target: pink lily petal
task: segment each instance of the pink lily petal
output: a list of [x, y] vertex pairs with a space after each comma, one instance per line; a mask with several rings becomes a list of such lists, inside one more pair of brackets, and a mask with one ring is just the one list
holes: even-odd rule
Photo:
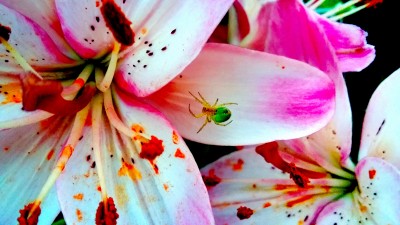
[[400, 120], [398, 116], [400, 109], [398, 102], [400, 95], [399, 87], [400, 83], [400, 70], [397, 70], [382, 82], [375, 91], [371, 98], [365, 114], [364, 122], [359, 154], [359, 160], [367, 156], [372, 156], [381, 158], [393, 164], [398, 168], [400, 168], [400, 145], [398, 137]]
[[367, 33], [360, 28], [354, 25], [341, 23], [336, 22], [328, 19], [315, 13], [318, 23], [321, 25], [334, 49], [338, 58], [339, 67], [342, 72], [357, 71], [361, 71], [366, 67], [374, 60], [375, 56], [375, 51], [374, 46], [367, 44], [366, 41]]
[[[331, 192], [328, 188], [324, 189], [320, 185], [328, 184], [329, 180], [321, 179], [323, 181], [310, 188], [300, 188], [290, 179], [288, 174], [285, 174], [280, 170], [270, 164], [265, 162], [262, 157], [255, 152], [253, 147], [248, 147], [244, 149], [230, 154], [221, 158], [202, 169], [203, 178], [207, 184], [216, 222], [218, 224], [262, 224], [267, 221], [272, 224], [312, 224], [313, 220], [322, 207], [330, 201], [337, 197], [341, 193]], [[248, 218], [241, 218], [237, 215], [238, 211], [245, 211], [239, 207], [246, 207], [250, 209], [253, 214], [247, 214]]]
[[63, 33], [59, 22], [59, 18], [57, 17], [55, 8], [55, 4], [53, 0], [31, 1], [23, 1], [5, 0], [1, 0], [0, 3], [22, 14], [36, 23], [48, 33], [51, 38], [61, 51], [65, 54], [70, 57], [76, 57], [76, 54], [72, 50], [63, 37]]
[[[357, 164], [356, 171], [357, 180], [359, 184], [360, 193], [358, 201], [367, 208], [365, 209], [377, 224], [396, 224], [400, 219], [400, 203], [398, 200], [400, 197], [400, 170], [383, 159], [372, 157], [366, 157]], [[390, 188], [390, 190], [386, 189]]]
[[[59, 152], [61, 146], [66, 139], [66, 134], [70, 126], [69, 120], [61, 119], [50, 119], [32, 125], [0, 131], [1, 138], [0, 143], [0, 194], [3, 198], [0, 202], [0, 224], [16, 224], [19, 216], [19, 211], [27, 205], [35, 200], [53, 168], [54, 164]], [[46, 197], [40, 206], [42, 211], [39, 218], [39, 224], [49, 224], [54, 221], [60, 210], [54, 188]]]
[[26, 125], [30, 124], [35, 123], [48, 118], [52, 116], [53, 114], [40, 110], [33, 111], [29, 112], [22, 110], [22, 88], [20, 82], [18, 78], [14, 76], [10, 76], [0, 75], [0, 130], [2, 129]]
[[[15, 11], [5, 6], [0, 4], [0, 20], [2, 25], [11, 28], [11, 33], [10, 38], [8, 41], [22, 56], [32, 67], [39, 71], [44, 71], [56, 68], [61, 68], [71, 66], [77, 62], [67, 57], [61, 52], [47, 33], [40, 26], [30, 19]], [[4, 45], [0, 45], [0, 66], [2, 68], [2, 73], [19, 73], [23, 71], [10, 53], [6, 51]]]
[[[277, 139], [289, 139], [306, 135], [319, 129], [326, 124], [332, 114], [334, 93], [332, 84], [325, 74], [314, 68], [304, 63], [283, 57], [222, 44], [210, 44], [206, 45], [200, 55], [175, 79], [156, 93], [148, 97], [149, 101], [160, 109], [177, 128], [183, 137], [196, 141], [210, 144], [225, 145], [242, 145], [260, 143]], [[198, 133], [199, 128], [205, 123], [207, 117], [196, 118], [189, 112], [188, 105], [194, 113], [201, 113], [203, 105], [194, 99], [191, 93], [199, 98], [199, 92], [212, 105], [218, 99], [218, 104], [227, 103], [237, 103], [225, 106], [232, 112], [232, 117], [221, 124], [231, 123], [225, 126], [218, 126], [211, 121]]]
[[[213, 31], [232, 4], [233, 0], [222, 0], [218, 1], [208, 0], [195, 0], [191, 1], [164, 1], [154, 2], [149, 7], [146, 1], [146, 7], [143, 6], [144, 1], [137, 4], [132, 4], [132, 15], [137, 15], [131, 20], [137, 26], [136, 32], [135, 46], [120, 64], [115, 77], [118, 84], [125, 90], [138, 96], [145, 96], [150, 94], [159, 89], [171, 80], [185, 68], [199, 53], [201, 49]], [[143, 11], [138, 16], [136, 7]]]
[[[324, 31], [318, 22], [314, 14], [310, 14], [302, 3], [296, 0], [289, 0], [285, 1], [278, 1], [271, 13], [270, 30], [266, 48], [268, 52], [279, 54], [305, 62], [315, 66], [328, 74], [335, 83], [336, 89], [336, 101], [335, 114], [330, 123], [321, 131], [309, 136], [314, 143], [311, 151], [316, 151], [316, 154], [332, 154], [339, 155], [342, 164], [348, 161], [351, 149], [352, 120], [350, 105], [348, 97], [347, 90], [343, 76], [339, 70], [336, 57], [332, 46]], [[330, 152], [321, 153], [321, 149], [325, 150], [330, 149]], [[319, 145], [318, 149], [313, 148]]]
[[[123, 93], [119, 93], [114, 96], [119, 109], [119, 114], [126, 125], [135, 129], [143, 129], [143, 133], [153, 136], [162, 141], [164, 151], [153, 160], [144, 158], [134, 146], [131, 138], [119, 133], [106, 122], [102, 122], [101, 146], [101, 163], [104, 168], [106, 187], [108, 195], [113, 198], [119, 215], [118, 224], [213, 224], [213, 219], [206, 189], [202, 181], [200, 173], [190, 152], [183, 140], [163, 117], [157, 111], [131, 99], [131, 97]], [[100, 201], [99, 182], [96, 169], [100, 163], [94, 161], [94, 155], [90, 148], [92, 136], [89, 126], [87, 127], [83, 137], [69, 163], [57, 186], [63, 212], [68, 223], [85, 224], [94, 222], [96, 209]]]

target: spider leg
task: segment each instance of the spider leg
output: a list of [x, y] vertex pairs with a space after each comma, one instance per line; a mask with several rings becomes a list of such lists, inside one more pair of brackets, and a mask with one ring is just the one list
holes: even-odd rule
[[210, 122], [208, 117], [206, 117], [205, 121], [198, 131], [196, 132], [199, 133], [206, 125], [207, 124]]
[[195, 100], [204, 106], [205, 105], [209, 106], [208, 105], [207, 101], [206, 101], [202, 98], [200, 99], [194, 95], [189, 91], [190, 95], [192, 95], [193, 98], [195, 98]]
[[210, 107], [212, 106], [206, 101], [208, 100], [205, 100], [205, 99], [200, 93], [199, 91], [198, 93], [203, 102], [203, 105], [207, 105], [205, 106]]
[[236, 103], [222, 103], [224, 104], [220, 104], [219, 106], [232, 105], [239, 105]]
[[219, 99], [217, 98], [215, 102], [212, 106], [214, 108], [217, 104]]
[[190, 107], [190, 103], [189, 105], [189, 111], [192, 116], [196, 118], [199, 118], [204, 116], [205, 114], [204, 113], [194, 114], [191, 109]]

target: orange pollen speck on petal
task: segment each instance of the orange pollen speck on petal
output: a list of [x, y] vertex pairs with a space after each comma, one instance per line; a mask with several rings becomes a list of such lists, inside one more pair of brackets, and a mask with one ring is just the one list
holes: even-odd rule
[[363, 213], [367, 212], [368, 208], [364, 205], [360, 205], [360, 211]]
[[82, 212], [78, 209], [76, 209], [76, 213], [77, 219], [79, 222], [83, 220], [83, 217]]
[[250, 218], [253, 214], [254, 213], [254, 209], [253, 211], [252, 209], [245, 206], [240, 206], [237, 210], [237, 217], [241, 220]]
[[109, 197], [106, 201], [107, 201], [107, 208], [105, 208], [105, 205], [103, 201], [100, 202], [96, 212], [95, 224], [98, 225], [115, 225], [117, 224], [117, 220], [119, 217], [117, 210], [115, 206], [113, 198]]
[[368, 171], [369, 175], [370, 180], [371, 179], [375, 179], [374, 178], [376, 174], [376, 170], [373, 169]]
[[74, 195], [73, 198], [77, 200], [82, 200], [84, 196], [82, 193], [78, 193]]
[[51, 149], [48, 153], [46, 157], [47, 160], [50, 160], [54, 154], [54, 149]]
[[154, 136], [151, 136], [151, 139], [146, 143], [142, 143], [142, 149], [139, 155], [140, 157], [149, 160], [152, 164], [155, 159], [155, 158], [159, 156], [164, 152], [164, 148], [162, 144], [163, 142], [163, 141]]
[[8, 151], [9, 149], [9, 147], [4, 147], [3, 149], [4, 151]]
[[126, 16], [119, 6], [112, 0], [103, 0], [100, 9], [102, 15], [108, 28], [112, 33], [115, 39], [120, 43], [127, 46], [130, 46], [134, 44], [134, 38], [135, 34], [130, 26], [132, 23]]
[[34, 203], [28, 203], [30, 204], [23, 206], [25, 207], [18, 212], [20, 212], [20, 216], [17, 219], [20, 225], [37, 225], [38, 223], [38, 219], [41, 212], [41, 210], [39, 206], [36, 208], [29, 218], [28, 217], [29, 214], [31, 210], [34, 205]]
[[1, 104], [16, 103], [21, 103], [22, 101], [22, 88], [20, 84], [21, 83], [10, 83], [8, 84], [4, 84], [0, 85], [0, 95], [1, 93], [4, 97], [3, 102], [2, 100]]
[[270, 202], [266, 202], [265, 204], [264, 202], [263, 208], [266, 208], [271, 206], [272, 204]]
[[232, 165], [232, 169], [235, 171], [239, 171], [243, 169], [243, 167], [244, 161], [242, 159], [238, 159], [237, 162]]
[[179, 140], [179, 137], [176, 131], [173, 131], [172, 134], [172, 140], [174, 144], [178, 144]]
[[202, 177], [203, 181], [208, 188], [211, 187], [213, 187], [220, 183], [223, 180], [215, 174], [215, 170], [213, 169], [211, 169], [208, 174], [209, 175], [202, 175]]
[[164, 183], [163, 186], [165, 191], [168, 191], [169, 187], [168, 185]]
[[142, 28], [141, 30], [141, 34], [144, 35], [149, 31], [145, 28]]
[[143, 177], [142, 176], [139, 170], [137, 170], [135, 166], [124, 161], [121, 167], [118, 172], [119, 177], [120, 176], [124, 176], [128, 175], [133, 181], [139, 180]]
[[178, 158], [185, 158], [185, 154], [178, 148], [177, 148], [175, 153], [174, 156]]
[[144, 133], [145, 130], [144, 129], [140, 124], [134, 124], [131, 126], [131, 130], [137, 133]]

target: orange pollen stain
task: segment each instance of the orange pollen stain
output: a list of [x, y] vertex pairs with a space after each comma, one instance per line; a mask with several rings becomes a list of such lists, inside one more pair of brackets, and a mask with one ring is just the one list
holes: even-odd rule
[[78, 209], [76, 209], [76, 213], [77, 219], [80, 223], [83, 219], [83, 216], [81, 211]]
[[74, 195], [73, 198], [77, 200], [82, 200], [84, 196], [82, 193], [78, 193]]
[[8, 151], [9, 149], [9, 147], [4, 147], [3, 149], [4, 151]]
[[[106, 205], [103, 201], [100, 202], [98, 207], [96, 211], [95, 224], [98, 225], [115, 225], [117, 224], [117, 220], [119, 217], [119, 215], [115, 206], [113, 198], [109, 197], [110, 198], [106, 199], [107, 203]], [[105, 205], [108, 207], [106, 208], [105, 209]]]
[[164, 152], [164, 148], [162, 144], [163, 142], [163, 141], [154, 136], [151, 136], [151, 139], [146, 143], [142, 143], [142, 149], [139, 155], [140, 157], [149, 160], [152, 164], [155, 159], [155, 158], [159, 156]]
[[244, 206], [239, 206], [241, 207], [237, 208], [237, 217], [241, 220], [250, 218], [253, 214], [254, 212], [255, 211], [249, 208]]
[[144, 35], [149, 31], [145, 28], [142, 28], [141, 30], [141, 34]]
[[21, 83], [8, 83], [10, 84], [6, 84], [0, 85], [0, 95], [1, 93], [4, 97], [3, 102], [2, 100], [1, 104], [16, 103], [21, 103], [22, 101], [22, 88], [20, 84]]
[[371, 179], [375, 179], [374, 178], [376, 174], [376, 170], [373, 169], [368, 171], [369, 175], [370, 180]]
[[314, 197], [312, 196], [314, 195], [307, 195], [303, 196], [294, 200], [290, 201], [287, 202], [286, 206], [289, 207], [293, 207], [295, 205], [299, 204], [308, 200]]
[[185, 155], [178, 147], [174, 155], [174, 156], [178, 158], [185, 158]]
[[167, 191], [168, 191], [169, 187], [167, 184], [163, 184], [164, 190]]
[[367, 212], [368, 208], [366, 206], [362, 205], [360, 207], [360, 211], [363, 213]]
[[131, 127], [131, 130], [137, 133], [144, 133], [144, 129], [141, 125], [137, 124], [133, 124]]
[[121, 167], [118, 172], [118, 175], [121, 176], [125, 176], [127, 175], [134, 181], [140, 180], [142, 177], [142, 176], [139, 170], [137, 170], [135, 166], [124, 161]]
[[101, 192], [102, 191], [101, 186], [97, 186], [97, 191]]
[[172, 140], [174, 144], [178, 144], [179, 140], [179, 137], [176, 131], [173, 131], [172, 134]]
[[243, 169], [243, 167], [244, 161], [242, 159], [238, 159], [237, 162], [232, 165], [232, 169], [235, 171], [239, 171]]
[[49, 151], [46, 157], [47, 160], [50, 160], [54, 154], [54, 149], [53, 149]]
[[29, 218], [28, 217], [31, 210], [34, 205], [34, 203], [30, 203], [27, 205], [25, 205], [23, 209], [19, 210], [20, 214], [20, 215], [17, 219], [20, 225], [37, 225], [38, 223], [39, 216], [41, 212], [41, 210], [39, 206], [36, 208]]
[[272, 204], [270, 202], [266, 202], [265, 204], [264, 202], [263, 208], [266, 208], [271, 206]]
[[207, 187], [213, 187], [220, 183], [222, 179], [216, 175], [215, 174], [215, 170], [213, 169], [211, 169], [208, 174], [208, 176], [206, 175], [202, 175], [202, 178], [204, 182]]

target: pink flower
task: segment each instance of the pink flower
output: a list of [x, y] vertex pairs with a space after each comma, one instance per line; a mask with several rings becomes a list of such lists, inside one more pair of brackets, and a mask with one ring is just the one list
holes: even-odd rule
[[334, 86], [325, 73], [305, 63], [284, 57], [244, 49], [228, 45], [204, 44], [233, 1], [148, 2], [123, 0], [119, 1], [31, 1], [21, 2], [2, 0], [0, 6], [0, 59], [0, 138], [0, 193], [3, 198], [0, 204], [0, 224], [14, 224], [18, 218], [20, 222], [50, 224], [61, 209], [68, 224], [115, 223], [154, 224], [213, 224], [213, 219], [207, 193], [198, 168], [189, 150], [180, 135], [196, 141], [215, 144], [249, 144], [278, 138], [289, 139], [306, 135], [319, 129], [329, 121], [333, 112]]
[[400, 205], [398, 200], [400, 196], [400, 168], [399, 159], [400, 155], [398, 139], [399, 121], [398, 116], [400, 108], [398, 101], [400, 94], [398, 87], [400, 83], [400, 70], [398, 70], [381, 83], [371, 98], [365, 115], [360, 148], [356, 167], [349, 158], [349, 151], [344, 155], [342, 151], [351, 147], [347, 143], [337, 142], [338, 130], [322, 130], [315, 135], [289, 141], [272, 142], [257, 146], [250, 146], [226, 156], [209, 165], [202, 170], [203, 177], [209, 187], [209, 192], [217, 224], [260, 224], [266, 221], [272, 224], [286, 224], [290, 225], [311, 224], [397, 224], [400, 219]]

